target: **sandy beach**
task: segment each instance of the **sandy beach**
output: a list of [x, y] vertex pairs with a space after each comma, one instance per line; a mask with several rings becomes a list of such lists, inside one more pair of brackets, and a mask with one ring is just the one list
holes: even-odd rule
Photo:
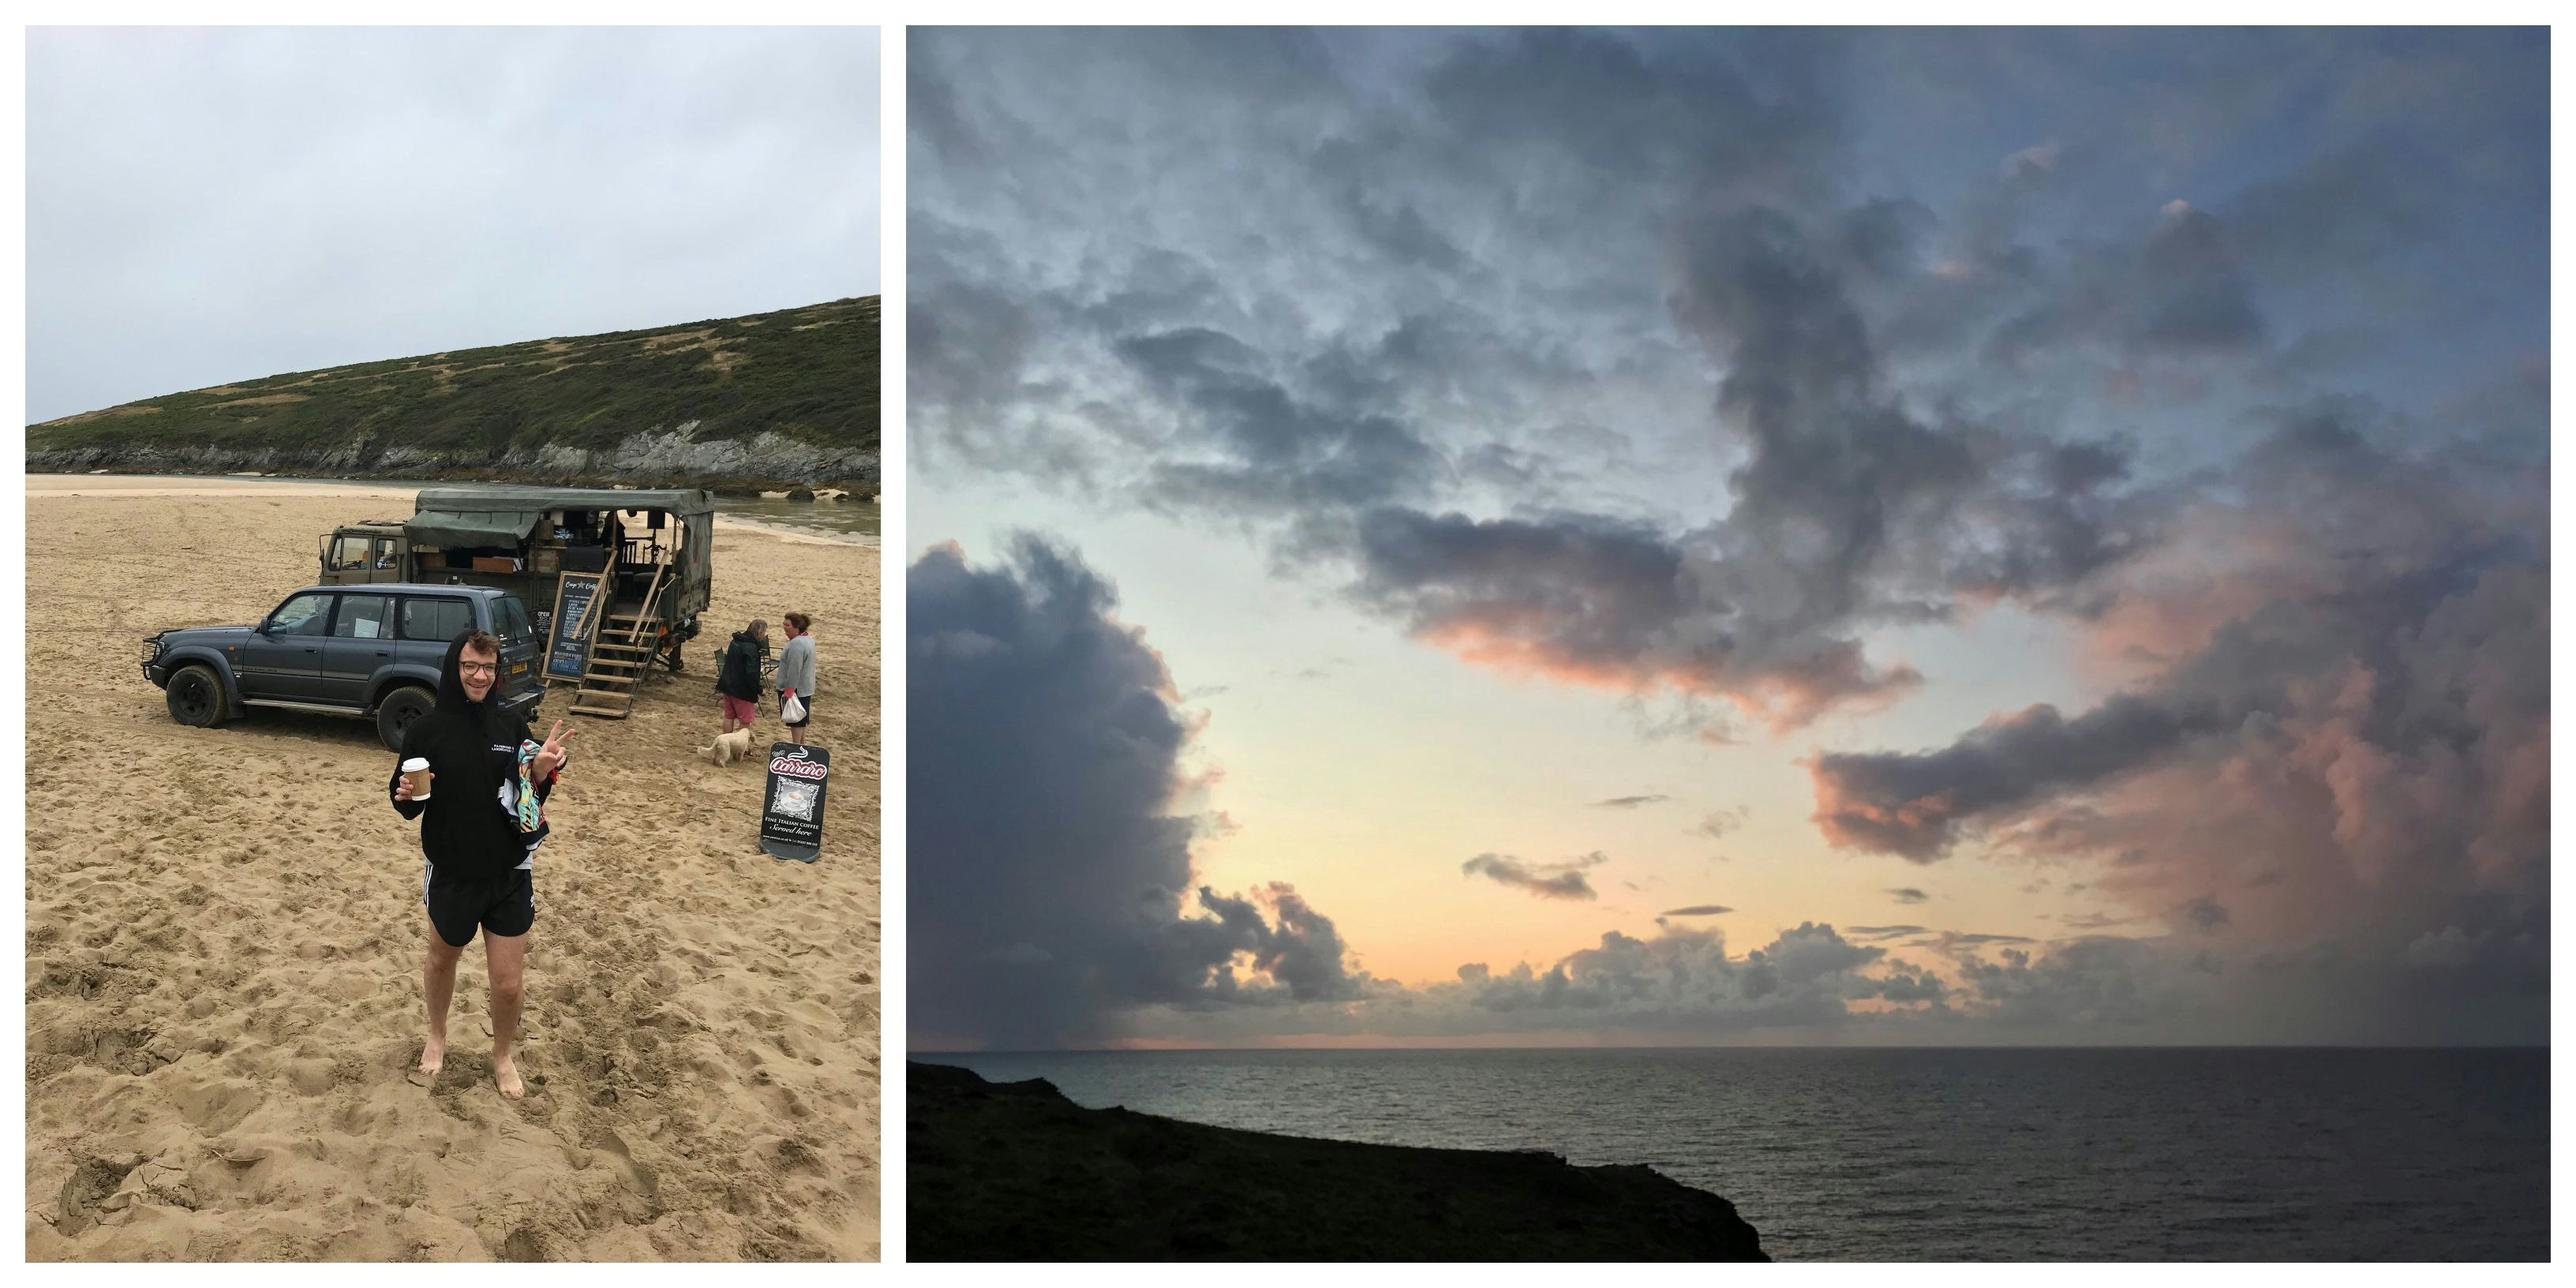
[[[419, 837], [384, 800], [390, 762], [368, 721], [265, 711], [211, 730], [176, 725], [137, 662], [140, 637], [167, 626], [249, 623], [317, 575], [318, 536], [336, 523], [410, 514], [410, 491], [231, 479], [144, 480], [97, 477], [28, 479], [27, 1255], [30, 1260], [854, 1260], [878, 1256], [879, 1119], [878, 566], [876, 549], [720, 524], [708, 631], [688, 646], [689, 672], [647, 686], [628, 721], [583, 719], [537, 862], [520, 1063], [528, 1099], [505, 1101], [492, 1083], [482, 945], [469, 946], [459, 969], [445, 1070], [427, 1089], [405, 1079], [422, 1047]], [[713, 668], [723, 640], [747, 618], [812, 613], [820, 662], [814, 740], [834, 753], [823, 859], [811, 865], [772, 860], [755, 845], [764, 776], [758, 761], [719, 769], [693, 754], [716, 728]], [[539, 727], [570, 705], [558, 689]]]

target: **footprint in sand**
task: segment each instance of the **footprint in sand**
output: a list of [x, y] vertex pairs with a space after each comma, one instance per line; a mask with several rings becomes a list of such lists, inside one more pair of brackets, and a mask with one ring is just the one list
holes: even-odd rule
[[658, 1192], [658, 1173], [650, 1166], [636, 1161], [627, 1142], [615, 1130], [602, 1130], [594, 1140], [595, 1146], [613, 1157], [615, 1168], [622, 1182], [631, 1191], [648, 1199]]

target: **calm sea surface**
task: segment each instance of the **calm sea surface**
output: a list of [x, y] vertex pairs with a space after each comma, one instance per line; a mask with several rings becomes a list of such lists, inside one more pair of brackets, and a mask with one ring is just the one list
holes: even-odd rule
[[1776, 1259], [2066, 1260], [2167, 1259], [2544, 1259], [2548, 1254], [2547, 1051], [2283, 1049], [1980, 1050], [1758, 1050], [1149, 1052], [916, 1056], [971, 1068], [989, 1079], [1047, 1078], [1073, 1100], [1231, 1127], [1390, 1144], [1552, 1150], [1579, 1164], [1640, 1163], [1731, 1199]]

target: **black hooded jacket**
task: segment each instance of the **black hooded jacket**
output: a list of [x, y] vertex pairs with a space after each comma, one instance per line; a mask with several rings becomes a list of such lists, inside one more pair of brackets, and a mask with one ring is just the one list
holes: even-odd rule
[[[428, 802], [392, 800], [405, 819], [422, 819], [421, 846], [437, 880], [490, 880], [519, 867], [547, 829], [526, 833], [500, 803], [503, 783], [517, 783], [519, 745], [532, 737], [526, 721], [489, 702], [468, 700], [460, 673], [460, 654], [471, 631], [454, 639], [443, 658], [435, 706], [406, 728], [401, 753], [387, 786], [389, 800], [400, 783], [400, 759], [425, 757], [434, 776]], [[551, 780], [537, 784], [540, 801], [551, 795]]]
[[764, 644], [745, 631], [735, 633], [728, 645], [719, 674], [718, 692], [756, 704], [762, 697], [761, 656]]

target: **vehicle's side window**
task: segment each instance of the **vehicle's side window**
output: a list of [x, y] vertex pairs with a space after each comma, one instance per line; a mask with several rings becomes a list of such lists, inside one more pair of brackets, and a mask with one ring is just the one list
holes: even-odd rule
[[343, 536], [334, 541], [329, 565], [332, 570], [364, 568], [368, 566], [369, 552], [369, 539], [363, 536]]
[[333, 596], [327, 593], [310, 593], [293, 597], [273, 614], [267, 626], [268, 634], [289, 636], [320, 635], [327, 629]]
[[387, 617], [388, 597], [373, 595], [343, 595], [332, 631], [333, 637], [368, 640], [390, 638]]
[[396, 567], [395, 544], [392, 538], [378, 538], [374, 543], [374, 558], [373, 567], [380, 570], [391, 569]]
[[446, 643], [473, 625], [471, 606], [465, 600], [448, 598], [408, 598], [402, 601], [401, 620], [401, 637], [408, 640], [432, 640]]

